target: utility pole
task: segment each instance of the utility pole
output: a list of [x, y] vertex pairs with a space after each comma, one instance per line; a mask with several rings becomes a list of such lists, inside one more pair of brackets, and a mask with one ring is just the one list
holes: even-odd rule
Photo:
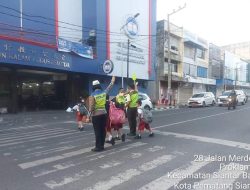
[[170, 34], [170, 16], [178, 12], [186, 7], [186, 5], [185, 3], [183, 7], [179, 6], [180, 7], [176, 10], [174, 10], [170, 13], [169, 13], [167, 18], [168, 26], [167, 36], [168, 42], [168, 90], [169, 104], [171, 104], [171, 98], [172, 94], [171, 85], [172, 79], [171, 81], [172, 75], [171, 77], [172, 73], [171, 56], [171, 51]]
[[[127, 46], [128, 44], [127, 49], [127, 82], [128, 84], [129, 72], [129, 51], [130, 41], [128, 37], [128, 39]], [[124, 81], [123, 77], [124, 79], [123, 74], [123, 64], [122, 67], [122, 74], [121, 72], [122, 78], [122, 88], [124, 88]], [[133, 20], [139, 16], [140, 14], [141, 13], [137, 13], [130, 19]], [[126, 27], [129, 22], [128, 20], [120, 29], [120, 31], [124, 29], [125, 25]]]
[[130, 43], [130, 39], [128, 39], [127, 44], [127, 84], [128, 86], [129, 78], [129, 51]]

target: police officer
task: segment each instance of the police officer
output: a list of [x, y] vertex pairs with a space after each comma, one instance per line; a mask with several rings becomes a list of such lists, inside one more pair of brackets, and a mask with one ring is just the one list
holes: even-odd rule
[[93, 91], [89, 99], [89, 111], [90, 113], [89, 118], [91, 115], [92, 119], [92, 123], [94, 128], [95, 136], [95, 148], [92, 149], [92, 151], [96, 152], [104, 150], [104, 146], [106, 134], [105, 124], [106, 126], [107, 113], [105, 108], [106, 100], [106, 96], [112, 87], [115, 81], [115, 77], [113, 75], [111, 82], [108, 87], [104, 90], [102, 88], [99, 81], [97, 80], [93, 81], [92, 86]]
[[128, 93], [126, 99], [127, 97], [127, 115], [130, 129], [130, 133], [126, 134], [129, 136], [136, 136], [136, 132], [137, 120], [136, 122], [137, 114], [137, 108], [138, 96], [137, 83], [134, 82], [134, 83], [128, 85]]

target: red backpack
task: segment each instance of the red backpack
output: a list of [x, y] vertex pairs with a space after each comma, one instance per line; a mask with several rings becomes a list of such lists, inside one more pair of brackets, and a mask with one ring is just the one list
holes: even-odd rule
[[125, 118], [126, 120], [124, 110], [121, 109], [116, 107], [114, 103], [112, 101], [110, 104], [109, 113], [110, 123], [114, 125], [119, 124], [124, 124], [125, 122]]

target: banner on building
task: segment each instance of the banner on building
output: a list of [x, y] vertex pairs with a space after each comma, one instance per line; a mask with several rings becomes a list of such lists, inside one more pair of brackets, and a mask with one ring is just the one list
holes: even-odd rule
[[59, 37], [57, 43], [58, 51], [67, 52], [72, 52], [82, 57], [86, 58], [93, 59], [93, 50], [91, 46], [86, 46], [88, 45], [81, 44], [74, 42], [73, 42], [60, 38]]

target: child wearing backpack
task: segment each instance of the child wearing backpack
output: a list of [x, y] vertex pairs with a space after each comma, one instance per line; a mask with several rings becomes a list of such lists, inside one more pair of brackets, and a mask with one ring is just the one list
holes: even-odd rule
[[83, 124], [89, 121], [87, 120], [88, 112], [88, 111], [86, 107], [84, 99], [81, 96], [80, 98], [80, 102], [75, 105], [72, 109], [76, 111], [76, 119], [78, 124], [78, 128], [81, 132], [84, 128], [84, 125]]
[[[151, 128], [149, 124], [150, 123], [152, 122], [152, 113], [148, 110], [146, 110], [141, 107], [142, 103], [141, 100], [138, 100], [137, 104], [138, 106], [138, 110], [137, 110], [139, 122], [138, 129], [138, 133], [135, 137], [135, 139], [141, 139], [141, 133], [145, 130], [143, 129], [147, 129], [150, 132], [149, 137], [153, 137], [154, 135], [154, 133], [153, 133]], [[147, 111], [147, 116], [146, 114]]]

